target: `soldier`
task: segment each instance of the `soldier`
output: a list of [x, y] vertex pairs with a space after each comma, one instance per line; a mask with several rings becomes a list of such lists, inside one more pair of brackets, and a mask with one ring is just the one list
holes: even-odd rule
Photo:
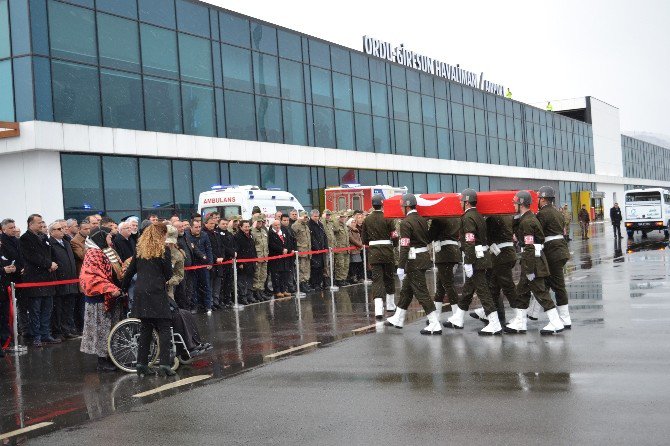
[[491, 267], [491, 261], [488, 249], [486, 226], [484, 219], [478, 212], [476, 208], [477, 200], [477, 193], [472, 189], [465, 189], [460, 196], [464, 212], [461, 218], [461, 248], [464, 254], [464, 263], [463, 267], [466, 275], [466, 281], [463, 287], [462, 294], [457, 306], [452, 309], [453, 314], [443, 326], [450, 328], [463, 329], [465, 313], [468, 309], [475, 292], [481, 302], [489, 323], [478, 334], [483, 335], [498, 335], [502, 333], [502, 329], [495, 304], [490, 294], [486, 277], [486, 270]]
[[[517, 294], [512, 272], [517, 260], [513, 240], [513, 217], [509, 216], [494, 215], [486, 218], [487, 234], [491, 254], [492, 266], [487, 272], [487, 278], [491, 295], [496, 306], [501, 325], [505, 324], [505, 313], [501, 290], [512, 308], [516, 308]], [[472, 317], [488, 322], [483, 308], [478, 308], [469, 314]]]
[[[329, 209], [325, 209], [322, 214], [321, 222], [322, 222], [328, 243], [329, 248], [335, 247], [335, 239], [334, 230], [335, 222], [332, 217], [333, 217], [332, 213]], [[326, 254], [325, 258], [324, 279], [327, 285], [330, 283], [330, 256]], [[334, 276], [332, 280], [335, 280]]]
[[446, 218], [432, 218], [429, 234], [433, 244], [433, 248], [435, 252], [435, 263], [437, 267], [438, 280], [441, 286], [439, 292], [437, 288], [434, 300], [435, 309], [438, 313], [438, 318], [441, 313], [444, 302], [444, 297], [446, 293], [449, 306], [455, 306], [458, 301], [458, 296], [454, 287], [454, 268], [461, 260], [461, 255], [459, 239], [461, 223], [459, 217], [450, 217]]
[[570, 209], [569, 210], [568, 205], [569, 204], [565, 203], [561, 211], [562, 214], [564, 219], [564, 228], [563, 233], [566, 240], [567, 241], [571, 241], [570, 234], [570, 226], [572, 219], [572, 213]]
[[[268, 247], [268, 233], [265, 227], [265, 216], [261, 213], [256, 213], [254, 217], [254, 226], [251, 232], [254, 240], [257, 258], [261, 258], [268, 257], [269, 248]], [[267, 277], [267, 260], [261, 260], [256, 263], [252, 290], [253, 296], [259, 302], [270, 300], [270, 296], [264, 293], [264, 288]]]
[[362, 238], [363, 244], [369, 246], [369, 253], [367, 259], [372, 271], [372, 294], [375, 306], [375, 318], [382, 320], [384, 313], [384, 294], [386, 299], [386, 311], [395, 311], [395, 281], [393, 275], [394, 261], [392, 240], [391, 240], [395, 227], [393, 220], [384, 218], [383, 211], [383, 195], [375, 194], [372, 198], [373, 209], [363, 222], [362, 229]]
[[[307, 223], [308, 219], [308, 215], [306, 211], [301, 211], [300, 218], [291, 226], [295, 236], [296, 246], [296, 250], [300, 252], [311, 251], [311, 234]], [[300, 290], [305, 292], [313, 290], [309, 285], [309, 280], [311, 271], [309, 254], [304, 254], [299, 256], [299, 270], [300, 279], [299, 286]]]
[[442, 331], [438, 315], [428, 293], [425, 273], [432, 265], [428, 247], [430, 241], [427, 221], [416, 212], [417, 199], [413, 194], [403, 194], [402, 199], [402, 205], [405, 216], [400, 226], [400, 250], [397, 274], [402, 284], [399, 301], [394, 315], [386, 320], [385, 325], [403, 329], [407, 309], [415, 296], [427, 314], [429, 323], [420, 333], [427, 335], [433, 334], [440, 335]]
[[516, 211], [519, 216], [516, 235], [518, 241], [523, 246], [520, 263], [521, 267], [521, 274], [516, 290], [518, 298], [515, 309], [515, 317], [505, 327], [505, 333], [527, 333], [527, 310], [531, 291], [540, 304], [544, 308], [549, 319], [549, 324], [539, 331], [542, 335], [558, 333], [564, 330], [563, 324], [546, 288], [545, 278], [549, 276], [549, 270], [543, 248], [545, 240], [541, 225], [530, 209], [532, 197], [529, 192], [523, 190], [516, 193], [514, 200]]
[[[347, 279], [349, 270], [349, 266], [350, 256], [348, 251], [334, 253], [334, 262], [335, 284], [340, 287], [348, 285]], [[349, 246], [349, 235], [346, 223], [347, 217], [344, 211], [337, 213], [337, 218], [334, 226], [335, 248], [345, 248]]]

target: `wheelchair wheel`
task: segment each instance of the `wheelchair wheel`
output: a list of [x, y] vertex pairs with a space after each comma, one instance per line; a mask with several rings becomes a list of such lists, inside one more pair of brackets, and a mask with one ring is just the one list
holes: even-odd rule
[[[136, 372], [137, 360], [141, 321], [138, 319], [130, 318], [117, 323], [112, 329], [108, 338], [108, 352], [111, 360], [118, 368], [126, 372], [131, 373]], [[150, 348], [149, 365], [154, 364], [157, 360], [159, 354], [158, 339], [158, 335], [154, 330], [152, 337]]]

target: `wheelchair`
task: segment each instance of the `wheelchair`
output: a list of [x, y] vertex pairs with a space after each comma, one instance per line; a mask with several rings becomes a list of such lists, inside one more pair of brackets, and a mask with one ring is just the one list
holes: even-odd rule
[[[108, 339], [108, 350], [109, 356], [113, 363], [121, 370], [128, 373], [135, 373], [136, 371], [140, 332], [141, 320], [136, 318], [127, 318], [116, 324], [111, 330]], [[193, 358], [188, 350], [182, 337], [179, 333], [175, 333], [171, 326], [171, 370], [176, 371], [182, 363], [187, 365], [192, 363]], [[149, 366], [155, 365], [158, 360], [160, 351], [159, 348], [158, 333], [155, 329], [152, 334], [149, 357]]]

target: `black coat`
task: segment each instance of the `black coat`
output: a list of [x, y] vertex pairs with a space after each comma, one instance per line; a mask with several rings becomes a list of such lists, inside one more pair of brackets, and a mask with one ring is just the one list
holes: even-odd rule
[[[216, 227], [214, 230], [210, 231], [205, 229], [204, 231], [207, 235], [210, 241], [212, 254], [212, 263], [216, 263], [218, 258], [224, 258], [224, 249], [222, 245], [221, 235]], [[223, 266], [216, 266], [213, 269], [219, 277], [223, 275]]]
[[[283, 235], [284, 240], [282, 241], [278, 234], [271, 228], [268, 232], [268, 240], [269, 256], [275, 256], [284, 254], [283, 250], [287, 249], [289, 254], [291, 251], [286, 242], [290, 243], [289, 238], [285, 232]], [[270, 260], [268, 263], [268, 267], [271, 271], [276, 272], [289, 271], [293, 257], [281, 258], [283, 259]]]
[[167, 248], [163, 258], [143, 259], [135, 256], [128, 267], [123, 280], [122, 289], [127, 290], [131, 283], [132, 277], [137, 274], [133, 307], [130, 314], [134, 317], [143, 318], [156, 318], [171, 319], [171, 314], [169, 300], [166, 288], [166, 283], [172, 276], [172, 269], [170, 252]]
[[2, 233], [0, 237], [1, 242], [0, 253], [2, 260], [8, 262], [5, 266], [9, 265], [13, 260], [16, 267], [16, 272], [11, 274], [6, 275], [5, 280], [8, 282], [12, 282], [17, 283], [21, 282], [21, 271], [24, 267], [24, 262], [21, 254], [20, 241], [15, 237]]
[[[78, 279], [76, 264], [73, 252], [70, 243], [63, 239], [63, 246], [52, 236], [49, 240], [52, 250], [53, 261], [57, 263], [58, 269], [52, 273], [53, 280], [61, 280]], [[79, 293], [79, 285], [77, 283], [68, 285], [62, 285], [55, 287], [55, 295], [60, 296]]]
[[[326, 249], [328, 248], [327, 238], [322, 222], [316, 222], [311, 219], [307, 222], [311, 233], [311, 249], [314, 251]], [[321, 268], [325, 267], [325, 256], [328, 254], [317, 254], [311, 256], [311, 268]]]
[[134, 257], [136, 250], [136, 242], [134, 238], [130, 236], [127, 240], [119, 233], [113, 237], [113, 242], [115, 249], [121, 260], [121, 262], [125, 262], [129, 258]]
[[[48, 241], [30, 231], [26, 231], [20, 238], [20, 247], [24, 262], [24, 271], [22, 277], [22, 282], [40, 282], [53, 280], [50, 270], [52, 259], [51, 247]], [[21, 297], [38, 297], [51, 296], [55, 295], [55, 287], [38, 287], [22, 289]]]
[[185, 235], [179, 235], [177, 241], [177, 245], [183, 252], [185, 256], [184, 263], [185, 268], [193, 264], [193, 260], [195, 245], [194, 243], [190, 242], [186, 239]]
[[610, 210], [610, 218], [613, 225], [617, 225], [621, 223], [622, 219], [622, 215], [621, 210], [622, 209], [613, 207]]
[[224, 260], [229, 260], [233, 258], [237, 250], [235, 239], [233, 234], [227, 230], [219, 230], [220, 237], [223, 255]]
[[[240, 229], [234, 236], [237, 248], [237, 256], [238, 260], [241, 259], [256, 258], [256, 252], [254, 239], [251, 236], [250, 232], [248, 236]], [[249, 262], [247, 263], [238, 263], [238, 274], [253, 275], [255, 270], [255, 262]]]
[[297, 248], [295, 237], [295, 233], [290, 226], [282, 226], [281, 229], [284, 234], [286, 247], [289, 251], [295, 251]]

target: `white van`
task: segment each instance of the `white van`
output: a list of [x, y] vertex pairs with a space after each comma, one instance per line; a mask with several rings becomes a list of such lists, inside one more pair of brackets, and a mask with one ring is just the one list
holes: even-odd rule
[[236, 215], [241, 215], [243, 219], [251, 219], [253, 207], [258, 206], [268, 219], [270, 223], [274, 220], [274, 216], [277, 211], [287, 213], [294, 209], [299, 212], [305, 209], [290, 192], [271, 189], [263, 190], [257, 186], [249, 185], [240, 186], [234, 185], [226, 186], [213, 186], [212, 190], [200, 193], [198, 201], [198, 212], [204, 217], [209, 213], [216, 211], [223, 217], [229, 219]]
[[662, 188], [643, 188], [641, 189], [628, 190], [624, 192], [625, 200], [624, 211], [623, 215], [625, 227], [629, 237], [632, 238], [635, 231], [641, 231], [644, 238], [648, 232], [656, 230], [663, 230], [666, 237], [668, 237], [668, 228], [670, 221], [670, 192]]

